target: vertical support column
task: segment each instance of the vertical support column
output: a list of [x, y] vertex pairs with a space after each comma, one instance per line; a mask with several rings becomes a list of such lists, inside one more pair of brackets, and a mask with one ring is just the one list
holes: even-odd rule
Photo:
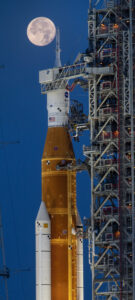
[[124, 81], [124, 86], [123, 84], [124, 90], [124, 114], [130, 114], [131, 112], [130, 92], [130, 81], [129, 77], [130, 73], [130, 65], [129, 61], [130, 59], [129, 54], [130, 56], [129, 50], [132, 45], [130, 45], [129, 38], [129, 31], [123, 31], [123, 63]]
[[89, 47], [89, 51], [95, 53], [95, 42], [96, 26], [96, 9], [91, 9], [91, 8], [90, 6], [88, 17], [88, 31]]
[[72, 300], [72, 238], [71, 234], [72, 228], [72, 221], [71, 204], [71, 176], [70, 171], [67, 171], [67, 182], [68, 198], [68, 300]]
[[[92, 152], [90, 157], [91, 173], [91, 234], [93, 234], [89, 236], [89, 239], [92, 238], [92, 242], [88, 241], [91, 248], [89, 251], [91, 252], [91, 261], [92, 281], [92, 300], [96, 299], [95, 298], [94, 283], [95, 270], [94, 272], [94, 259], [95, 261], [94, 252], [95, 247], [94, 243], [94, 239], [91, 237], [94, 237], [94, 197], [93, 193], [94, 187], [94, 176], [93, 171], [94, 173], [93, 162], [93, 154]], [[97, 112], [97, 105], [96, 86], [96, 76], [92, 77], [94, 78], [88, 80], [88, 87], [89, 107], [89, 119], [91, 131], [90, 132], [90, 143], [91, 145], [93, 141], [94, 127], [93, 121], [94, 123], [94, 117], [96, 116]], [[88, 24], [88, 29], [89, 47], [90, 53], [91, 51], [95, 57], [96, 51], [96, 38], [95, 40], [96, 34], [96, 9], [92, 9], [90, 5]], [[94, 56], [94, 60], [95, 62], [95, 58]]]
[[[91, 225], [92, 237], [91, 235], [92, 241], [92, 262], [91, 266], [92, 270], [92, 300], [95, 300], [95, 288], [94, 279], [95, 273], [94, 268], [95, 270], [94, 266], [94, 262], [95, 258], [94, 253], [95, 246], [94, 239], [94, 175], [93, 158], [93, 153], [91, 153]], [[93, 121], [91, 117], [91, 143], [93, 139]]]
[[131, 167], [132, 185], [132, 256], [133, 274], [133, 284], [132, 282], [133, 290], [133, 299], [135, 299], [135, 210], [134, 191], [134, 148], [134, 117], [133, 92], [133, 16], [132, 18], [133, 5], [132, 0], [130, 0], [129, 3], [129, 17], [130, 21], [129, 40], [129, 58], [130, 56], [129, 65], [129, 69], [130, 87], [130, 96], [131, 114]]
[[[91, 250], [92, 258], [91, 264], [92, 278], [92, 300], [96, 299], [95, 298], [95, 294], [94, 287], [95, 289], [94, 282], [94, 251], [95, 247], [94, 242], [93, 236], [94, 238], [94, 196], [93, 192], [94, 188], [94, 175], [93, 158], [93, 154], [92, 152], [90, 157], [91, 173], [91, 229], [92, 237], [91, 235], [92, 241], [92, 243], [90, 243], [92, 248]], [[94, 130], [94, 126], [93, 121], [95, 114], [96, 108], [95, 110], [96, 104], [96, 99], [95, 95], [96, 91], [96, 82], [95, 78], [91, 80], [90, 79], [88, 84], [89, 88], [89, 92], [88, 90], [89, 96], [89, 120], [91, 125], [90, 128], [91, 128], [90, 135], [90, 142], [92, 145], [93, 140]], [[93, 91], [93, 92], [91, 95], [91, 91]]]
[[94, 77], [88, 81], [88, 85], [89, 93], [88, 95], [89, 99], [89, 120], [91, 115], [91, 117], [92, 117], [96, 116], [97, 112], [97, 98], [96, 93], [97, 95], [96, 90], [96, 78]]

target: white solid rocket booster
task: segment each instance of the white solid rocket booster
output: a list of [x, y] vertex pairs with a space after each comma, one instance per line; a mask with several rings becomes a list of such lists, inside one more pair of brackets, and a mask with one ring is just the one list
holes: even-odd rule
[[77, 213], [77, 300], [83, 300], [84, 298], [84, 287], [83, 270], [83, 227], [79, 213]]
[[51, 232], [50, 219], [44, 202], [42, 201], [40, 206], [36, 220], [36, 272], [36, 300], [51, 300], [51, 253], [50, 236]]

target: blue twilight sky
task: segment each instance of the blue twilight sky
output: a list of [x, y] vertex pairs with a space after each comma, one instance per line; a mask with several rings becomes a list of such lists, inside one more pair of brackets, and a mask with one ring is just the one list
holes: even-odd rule
[[[6, 263], [10, 270], [10, 277], [8, 280], [9, 300], [24, 300], [35, 299], [35, 253], [34, 226], [35, 218], [37, 214], [41, 199], [41, 159], [47, 128], [46, 98], [40, 94], [40, 86], [38, 82], [38, 71], [42, 69], [53, 67], [55, 59], [55, 41], [45, 47], [38, 47], [31, 44], [27, 38], [26, 33], [27, 26], [32, 19], [41, 16], [49, 17], [60, 29], [61, 39], [61, 55], [62, 65], [72, 63], [79, 52], [84, 52], [88, 45], [87, 34], [87, 16], [89, 0], [70, 0], [66, 1], [62, 0], [28, 0], [1, 0], [0, 9], [0, 65], [5, 65], [5, 68], [0, 68], [0, 204], [4, 234]], [[90, 196], [89, 176], [84, 172], [77, 176], [77, 198], [79, 210], [82, 218], [85, 216], [89, 218]], [[91, 299], [90, 292], [90, 274], [89, 272], [86, 241], [84, 241], [85, 263], [85, 299]], [[87, 93], [78, 88], [71, 95], [71, 99], [77, 99], [84, 102], [85, 111], [87, 111]], [[81, 143], [75, 143], [75, 152], [77, 157], [82, 157], [82, 144], [89, 145], [88, 135], [81, 138]], [[3, 286], [3, 280], [0, 280], [0, 299], [5, 300]], [[0, 269], [2, 265], [0, 252]]]

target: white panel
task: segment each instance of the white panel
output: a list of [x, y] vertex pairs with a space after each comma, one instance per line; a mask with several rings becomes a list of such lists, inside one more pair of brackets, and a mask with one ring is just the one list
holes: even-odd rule
[[40, 299], [45, 300], [51, 299], [51, 295], [50, 286], [38, 286], [37, 284], [36, 289], [36, 300], [42, 300]]
[[83, 240], [82, 238], [78, 238], [77, 241], [77, 300], [82, 300], [84, 299], [84, 295], [83, 288], [84, 287], [83, 282]]
[[69, 103], [69, 92], [64, 89], [58, 89], [60, 90], [50, 91], [47, 94], [47, 101], [48, 119], [48, 125], [49, 127], [60, 126], [64, 126], [68, 124]]
[[[41, 245], [41, 249], [44, 250], [49, 250], [50, 252], [50, 235], [43, 235], [42, 233]], [[36, 235], [36, 251], [40, 250], [39, 249], [39, 235]]]
[[42, 83], [40, 84], [47, 82], [45, 83], [52, 81], [53, 79], [53, 69], [47, 69], [49, 70], [44, 70], [39, 72], [39, 83]]
[[113, 71], [113, 67], [111, 66], [109, 67], [93, 67], [95, 68], [91, 67], [86, 68], [86, 72], [90, 74], [107, 74], [115, 72]]
[[59, 75], [59, 68], [55, 68], [53, 69], [49, 69], [40, 71], [39, 74], [39, 82], [40, 84], [52, 82], [56, 77], [58, 73]]

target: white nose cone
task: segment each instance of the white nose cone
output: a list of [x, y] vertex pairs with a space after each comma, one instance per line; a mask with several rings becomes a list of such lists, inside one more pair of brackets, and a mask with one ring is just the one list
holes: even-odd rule
[[50, 219], [44, 202], [42, 201], [39, 209], [36, 221], [36, 273], [36, 300], [51, 300], [51, 248], [50, 241], [51, 235], [50, 237], [51, 232]]
[[42, 201], [40, 205], [40, 206], [36, 220], [37, 221], [47, 221], [48, 224], [50, 224], [50, 220], [46, 207], [44, 202]]

